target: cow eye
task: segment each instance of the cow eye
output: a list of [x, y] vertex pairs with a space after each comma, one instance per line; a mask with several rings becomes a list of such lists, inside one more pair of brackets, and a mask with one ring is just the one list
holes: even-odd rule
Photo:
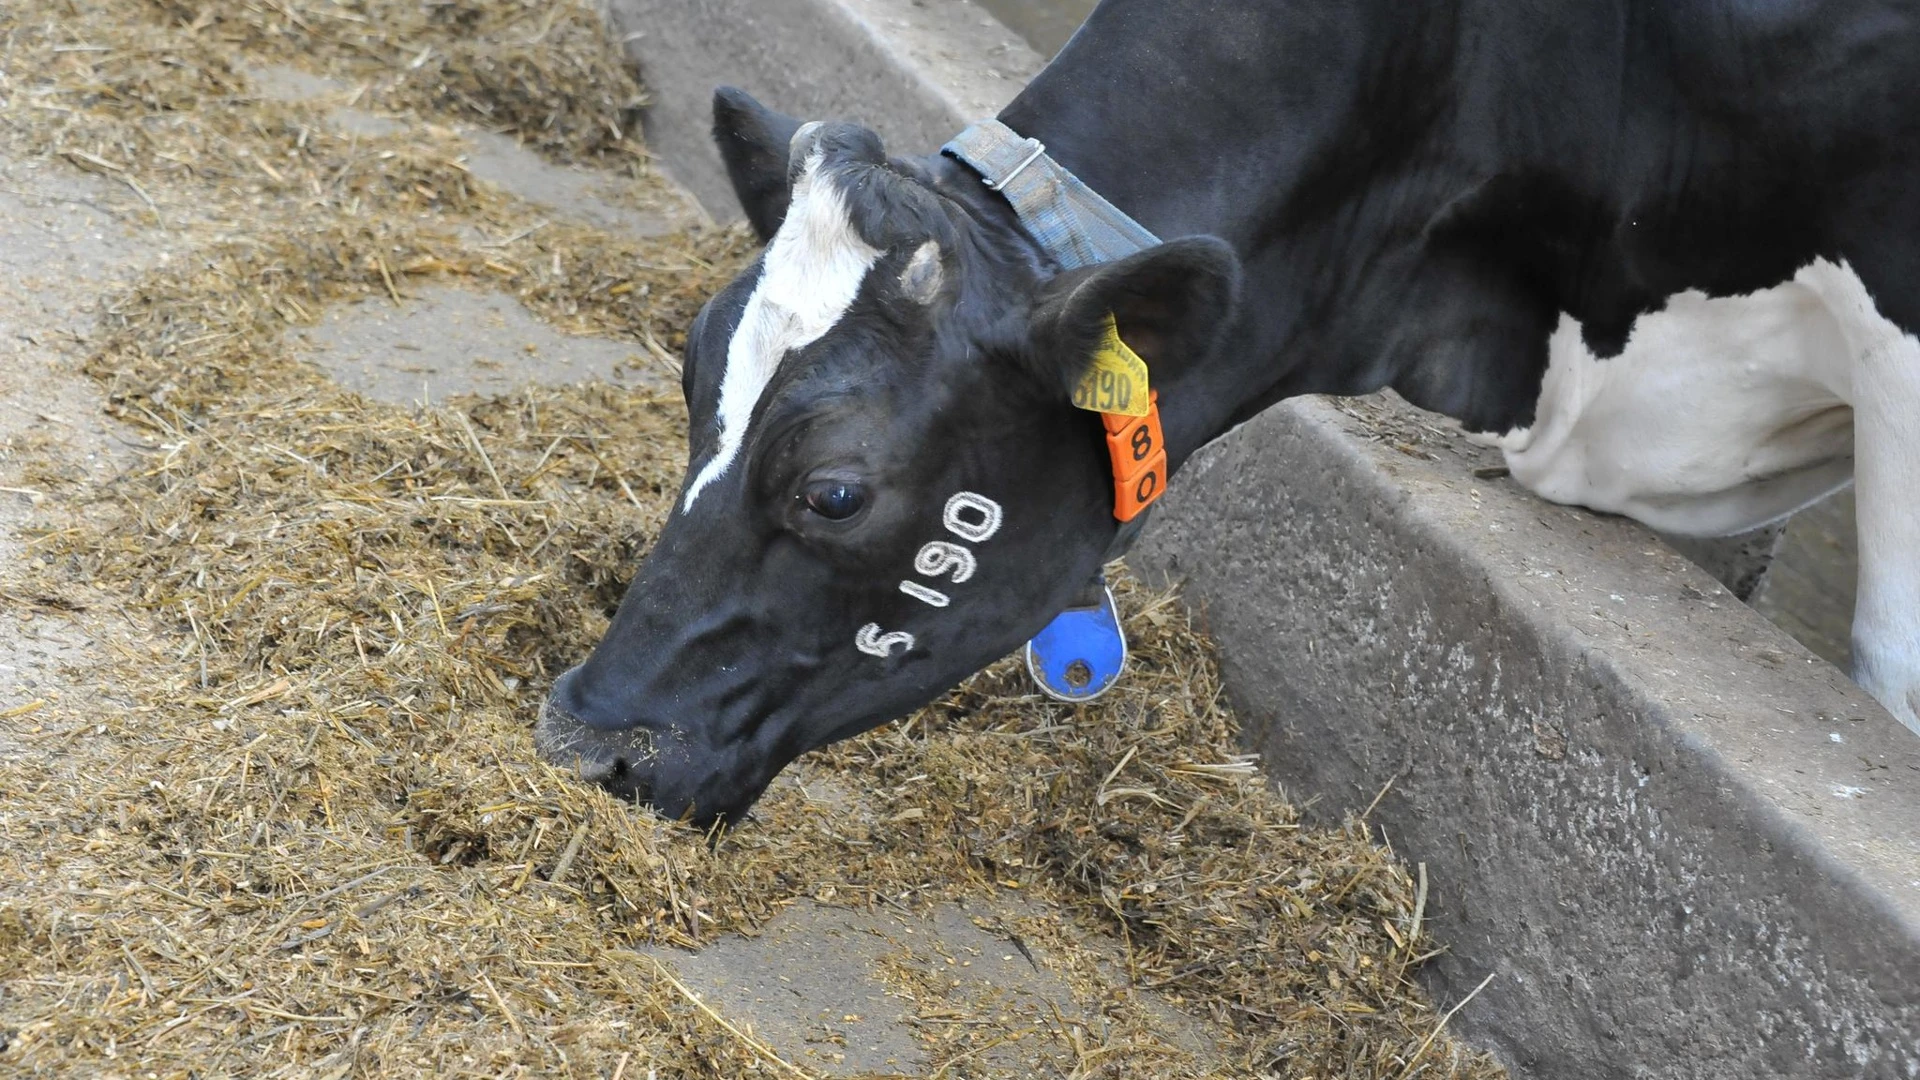
[[815, 513], [826, 519], [836, 521], [846, 520], [857, 514], [865, 505], [867, 496], [864, 487], [857, 482], [830, 479], [813, 482], [804, 490], [803, 497], [808, 507]]

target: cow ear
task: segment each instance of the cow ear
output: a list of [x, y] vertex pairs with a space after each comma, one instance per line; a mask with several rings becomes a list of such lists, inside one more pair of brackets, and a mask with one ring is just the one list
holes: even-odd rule
[[1112, 315], [1122, 340], [1146, 362], [1154, 385], [1170, 381], [1210, 353], [1227, 326], [1237, 299], [1241, 274], [1239, 261], [1227, 243], [1213, 237], [1191, 237], [1168, 242], [1116, 261], [1062, 273], [1043, 286], [1032, 316], [1033, 344], [1047, 382], [1069, 395], [1105, 340], [1107, 317]]
[[720, 87], [713, 95], [713, 137], [726, 167], [732, 185], [750, 224], [762, 242], [769, 241], [785, 217], [790, 197], [789, 164], [792, 139], [801, 126], [800, 121], [767, 108], [743, 91], [732, 87]]

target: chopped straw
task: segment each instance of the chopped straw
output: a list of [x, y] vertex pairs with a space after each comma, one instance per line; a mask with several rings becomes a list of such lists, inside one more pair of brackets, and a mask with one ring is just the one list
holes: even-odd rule
[[[1097, 707], [1072, 708], [1036, 699], [1013, 664], [1000, 663], [904, 721], [807, 757], [740, 828], [710, 839], [626, 805], [536, 760], [528, 728], [550, 678], [589, 650], [669, 510], [686, 450], [679, 402], [597, 383], [402, 408], [345, 392], [303, 359], [293, 335], [347, 301], [398, 303], [429, 282], [508, 292], [559, 329], [629, 341], [669, 372], [693, 312], [750, 254], [740, 230], [707, 229], [639, 239], [556, 218], [472, 177], [458, 122], [507, 130], [551, 157], [626, 177], [635, 205], [668, 200], [631, 128], [639, 92], [585, 0], [60, 0], [0, 9], [0, 147], [114, 179], [129, 191], [122, 216], [166, 236], [175, 254], [103, 299], [85, 363], [131, 451], [128, 468], [100, 482], [35, 443], [14, 445], [8, 492], [31, 492], [38, 521], [28, 556], [1, 585], [26, 620], [71, 623], [105, 644], [71, 678], [102, 689], [85, 710], [45, 694], [1, 712], [0, 792], [0, 1071], [51, 1076], [812, 1075], [677, 978], [671, 949], [760, 931], [798, 902], [907, 911], [1023, 898], [998, 930], [1072, 991], [1072, 1007], [968, 1011], [930, 967], [903, 955], [884, 965], [932, 1075], [1499, 1077], [1498, 1068], [1448, 1039], [1411, 977], [1431, 943], [1426, 891], [1358, 824], [1308, 828], [1242, 754], [1208, 647], [1172, 597], [1119, 580], [1135, 657], [1128, 679]], [[350, 103], [403, 121], [390, 135], [343, 132], [326, 103], [271, 100], [252, 75], [264, 64], [291, 65], [356, 88]], [[1172, 1042], [1161, 1033], [1169, 1009], [1204, 1037]]]

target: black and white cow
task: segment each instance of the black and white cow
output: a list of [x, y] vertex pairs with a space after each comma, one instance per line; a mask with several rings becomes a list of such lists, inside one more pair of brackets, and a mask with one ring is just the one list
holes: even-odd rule
[[[1116, 540], [1113, 486], [1099, 419], [1067, 401], [1111, 316], [1153, 373], [1171, 468], [1236, 423], [1289, 395], [1394, 390], [1503, 440], [1516, 477], [1549, 498], [1629, 514], [1668, 532], [1717, 535], [1759, 526], [1855, 481], [1861, 551], [1854, 675], [1910, 727], [1920, 725], [1920, 25], [1912, 0], [1594, 0], [1586, 3], [1366, 0], [1108, 1], [1000, 118], [1168, 243], [1108, 264], [1062, 271], [971, 168], [945, 155], [890, 157], [872, 132], [849, 124], [802, 127], [731, 90], [717, 94], [715, 134], [765, 254], [701, 313], [688, 342], [684, 387], [693, 422], [688, 476], [677, 508], [592, 657], [557, 681], [537, 732], [542, 752], [672, 815], [734, 818], [800, 753], [898, 717], [1030, 638], [1094, 579]], [[941, 607], [899, 585], [936, 584]]]

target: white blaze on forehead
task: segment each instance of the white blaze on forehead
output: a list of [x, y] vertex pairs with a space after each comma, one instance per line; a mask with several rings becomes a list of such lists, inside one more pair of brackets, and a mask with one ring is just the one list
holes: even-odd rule
[[759, 277], [728, 347], [716, 418], [721, 432], [716, 450], [689, 487], [682, 510], [689, 510], [703, 489], [726, 472], [739, 453], [753, 412], [783, 358], [821, 338], [838, 322], [857, 295], [864, 278], [882, 253], [860, 238], [849, 220], [843, 195], [835, 184], [817, 179], [822, 156], [814, 154], [793, 184], [788, 213], [766, 252]]

